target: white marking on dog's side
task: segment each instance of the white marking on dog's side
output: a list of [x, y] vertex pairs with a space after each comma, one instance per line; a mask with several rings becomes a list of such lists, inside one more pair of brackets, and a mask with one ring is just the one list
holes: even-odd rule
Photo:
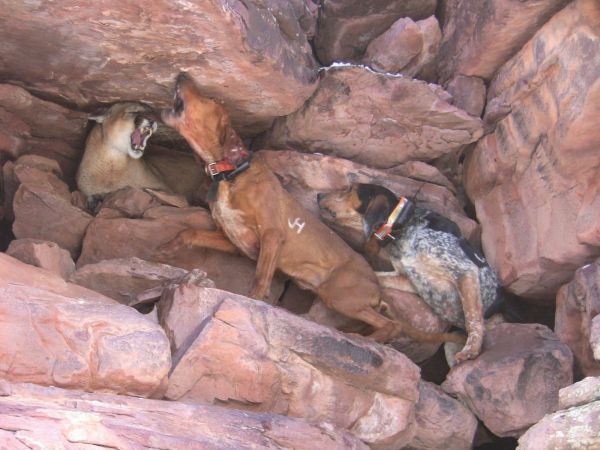
[[302, 232], [305, 225], [305, 222], [301, 222], [301, 220], [298, 216], [292, 223], [290, 219], [288, 219], [288, 225], [290, 229], [295, 229], [293, 228], [298, 227], [297, 234], [299, 234]]

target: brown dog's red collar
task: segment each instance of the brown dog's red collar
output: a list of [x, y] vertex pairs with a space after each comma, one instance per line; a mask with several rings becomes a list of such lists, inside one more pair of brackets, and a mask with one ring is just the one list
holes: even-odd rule
[[393, 226], [400, 215], [405, 206], [407, 205], [408, 201], [406, 197], [401, 197], [398, 203], [392, 211], [388, 217], [386, 221], [374, 234], [376, 238], [382, 241], [389, 237], [395, 239], [392, 234], [392, 230]]
[[235, 170], [236, 166], [227, 160], [223, 160], [219, 161], [210, 163], [205, 166], [205, 172], [213, 179], [223, 172], [230, 172]]

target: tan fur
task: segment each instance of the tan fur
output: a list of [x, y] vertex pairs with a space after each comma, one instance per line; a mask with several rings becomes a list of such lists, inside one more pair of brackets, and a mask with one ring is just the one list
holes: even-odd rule
[[148, 107], [137, 103], [119, 103], [111, 107], [105, 115], [95, 118], [101, 122], [95, 125], [89, 134], [86, 142], [85, 151], [76, 176], [77, 186], [87, 197], [100, 196], [127, 186], [139, 188], [150, 188], [184, 195], [190, 201], [195, 201], [200, 187], [205, 177], [202, 167], [195, 159], [193, 155], [175, 151], [155, 150], [146, 154], [137, 152], [138, 160], [131, 156], [132, 149], [130, 138], [135, 129], [134, 120], [136, 115], [149, 115]]
[[[381, 295], [376, 275], [363, 257], [356, 253], [338, 236], [285, 191], [277, 178], [258, 153], [252, 158], [249, 168], [230, 180], [220, 181], [216, 198], [210, 205], [213, 217], [228, 239], [247, 256], [257, 261], [253, 298], [262, 299], [267, 297], [275, 270], [279, 270], [291, 277], [302, 287], [315, 291], [327, 306], [349, 317], [361, 320], [373, 326], [376, 331], [370, 336], [379, 341], [385, 341], [403, 332], [417, 340], [465, 342], [462, 336], [444, 333], [434, 334], [415, 329], [407, 322], [387, 318], [377, 311], [381, 304]], [[189, 77], [180, 76], [176, 89], [174, 109], [163, 113], [163, 121], [178, 130], [206, 163], [223, 160], [225, 154], [232, 154], [230, 145], [239, 145], [241, 141], [236, 137], [225, 109], [216, 103], [202, 97]], [[167, 252], [176, 250], [181, 246], [211, 247], [214, 243], [214, 236], [208, 236], [205, 230], [186, 230], [164, 248]]]

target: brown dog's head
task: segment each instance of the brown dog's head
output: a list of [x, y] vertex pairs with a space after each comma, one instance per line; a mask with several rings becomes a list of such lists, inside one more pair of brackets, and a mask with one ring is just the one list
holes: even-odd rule
[[193, 149], [206, 164], [221, 160], [229, 154], [233, 155], [229, 158], [234, 160], [237, 152], [245, 151], [243, 143], [231, 125], [229, 116], [223, 105], [211, 99], [202, 96], [198, 88], [190, 76], [183, 72], [177, 77], [174, 96], [173, 108], [162, 112], [162, 120], [168, 125], [176, 129], [188, 142]]
[[362, 232], [368, 241], [373, 234], [387, 219], [398, 202], [396, 195], [389, 190], [381, 186], [369, 184], [352, 184], [349, 189], [341, 191], [335, 191], [324, 195], [318, 194], [318, 202], [321, 217], [327, 222], [337, 227]]

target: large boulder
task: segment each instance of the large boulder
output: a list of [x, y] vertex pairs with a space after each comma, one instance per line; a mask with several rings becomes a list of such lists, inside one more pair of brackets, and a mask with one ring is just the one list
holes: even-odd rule
[[409, 160], [431, 160], [480, 138], [483, 134], [482, 121], [449, 104], [450, 95], [438, 86], [414, 79], [374, 72], [364, 67], [346, 65], [323, 70], [317, 91], [300, 110], [283, 118], [279, 118], [261, 143], [261, 148], [293, 148], [314, 153], [332, 154], [374, 167], [387, 168]]
[[253, 448], [278, 449], [301, 448], [309, 450], [368, 450], [367, 446], [350, 433], [325, 423], [311, 424], [305, 421], [272, 414], [262, 414], [238, 411], [209, 405], [197, 405], [95, 393], [91, 394], [54, 388], [48, 388], [27, 384], [11, 384], [4, 382], [0, 384], [0, 448], [13, 450], [38, 449], [112, 448], [119, 449], [147, 449], [151, 448], [200, 450], [205, 449], [249, 449]]
[[358, 62], [362, 56], [369, 42], [384, 32], [399, 18], [408, 17], [417, 20], [431, 16], [436, 10], [437, 0], [372, 0], [368, 1], [360, 0], [329, 0], [322, 3], [319, 18], [317, 34], [315, 40], [315, 49], [320, 62], [327, 65], [335, 61], [345, 61]]
[[13, 224], [13, 231], [16, 238], [28, 238], [44, 240], [54, 242], [69, 252], [74, 259], [78, 256], [86, 230], [93, 218], [90, 214], [75, 204], [68, 186], [57, 174], [55, 161], [43, 157], [32, 155], [25, 155], [18, 159], [14, 167], [14, 174], [19, 185], [14, 196], [13, 205], [15, 220]]
[[575, 271], [573, 280], [559, 289], [556, 299], [555, 331], [561, 341], [568, 345], [574, 355], [578, 373], [587, 376], [600, 376], [600, 359], [594, 353], [592, 343], [593, 321], [600, 313], [600, 259]]
[[432, 383], [421, 381], [419, 385], [419, 399], [415, 411], [416, 433], [414, 438], [406, 448], [408, 450], [470, 450], [473, 446], [473, 442], [478, 423], [476, 417], [464, 404], [448, 395], [438, 386]]
[[476, 76], [489, 80], [501, 66], [513, 56], [535, 33], [554, 14], [571, 0], [444, 0], [444, 13], [443, 38], [438, 57], [438, 70], [442, 83], [456, 75]]
[[488, 106], [494, 102], [510, 105], [512, 111], [497, 124], [495, 132], [481, 139], [465, 165], [465, 183], [467, 192], [474, 204], [483, 230], [482, 241], [487, 259], [496, 269], [503, 285], [519, 296], [542, 299], [551, 304], [559, 287], [570, 279], [577, 268], [594, 259], [600, 254], [600, 189], [598, 147], [600, 140], [599, 78], [600, 56], [600, 4], [594, 0], [578, 0], [570, 4], [546, 23], [515, 57], [502, 67], [491, 84], [488, 95]]
[[550, 329], [542, 325], [534, 324], [499, 324], [486, 331], [482, 353], [477, 359], [463, 363], [452, 368], [442, 386], [445, 391], [451, 395], [456, 396], [468, 406], [493, 434], [502, 437], [518, 437], [529, 427], [540, 420], [544, 415], [555, 411], [558, 406], [558, 394], [560, 389], [572, 383], [572, 373], [573, 357], [568, 347], [560, 342]]
[[22, 263], [7, 255], [0, 253], [0, 315], [2, 322], [0, 329], [0, 378], [16, 382], [30, 382], [76, 389], [96, 390], [147, 397], [159, 393], [165, 386], [171, 362], [168, 340], [160, 327], [132, 309], [90, 290], [64, 282], [60, 277], [42, 269]]
[[246, 131], [265, 129], [274, 117], [287, 114], [299, 108], [315, 88], [316, 62], [301, 23], [312, 16], [304, 2], [296, 1], [289, 5], [276, 1], [209, 0], [201, 2], [174, 2], [161, 0], [145, 5], [127, 5], [114, 1], [82, 5], [75, 1], [39, 4], [13, 1], [0, 11], [0, 39], [3, 43], [0, 59], [4, 68], [3, 80], [26, 87], [30, 92], [90, 110], [101, 103], [110, 103], [123, 100], [143, 100], [162, 108], [171, 102], [173, 80], [178, 71], [186, 70], [194, 77], [206, 95], [224, 100], [236, 126]]
[[399, 448], [412, 439], [414, 406], [418, 399], [419, 369], [407, 357], [392, 349], [364, 338], [350, 336], [303, 319], [279, 308], [206, 286], [203, 277], [192, 274], [181, 287], [175, 287], [161, 299], [159, 316], [169, 336], [175, 353], [166, 399], [216, 404], [253, 411], [266, 411], [331, 423], [339, 427], [348, 429], [373, 448]]
[[560, 410], [553, 414], [546, 415], [543, 419], [531, 427], [519, 440], [518, 450], [567, 450], [583, 448], [591, 449], [600, 448], [600, 435], [598, 431], [598, 425], [600, 418], [600, 379], [589, 377], [579, 382], [560, 390]]

